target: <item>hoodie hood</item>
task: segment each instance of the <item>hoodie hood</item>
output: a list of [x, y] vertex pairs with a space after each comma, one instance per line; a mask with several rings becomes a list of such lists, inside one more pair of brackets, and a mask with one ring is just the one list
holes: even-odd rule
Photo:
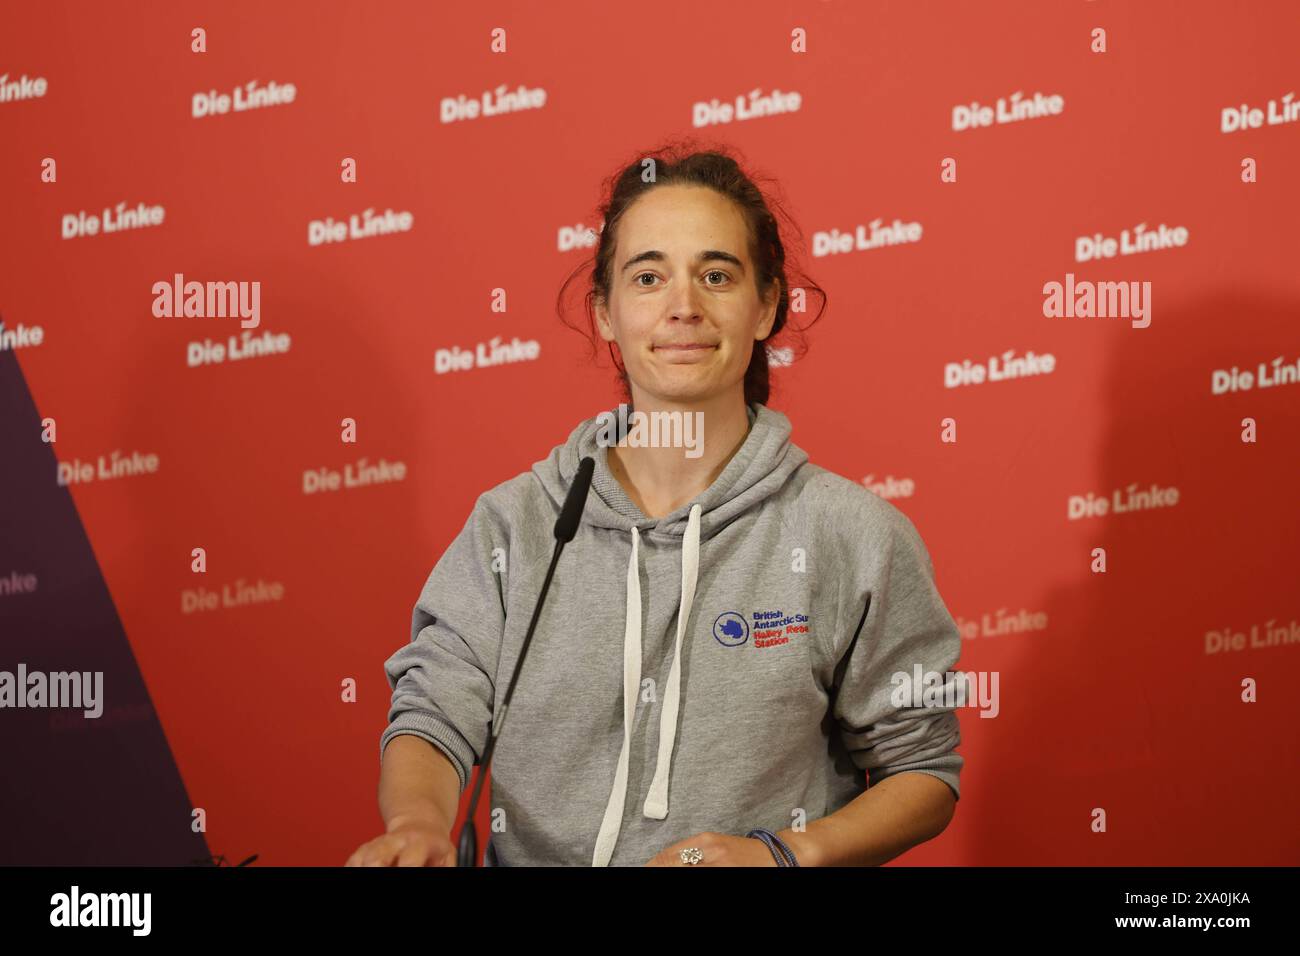
[[[808, 460], [806, 453], [790, 442], [791, 427], [787, 416], [757, 403], [748, 406], [749, 434], [715, 481], [700, 496], [660, 519], [646, 517], [629, 498], [608, 467], [607, 446], [601, 442], [608, 419], [598, 414], [576, 426], [566, 442], [532, 468], [559, 509], [583, 457], [592, 457], [596, 466], [582, 517], [582, 523], [627, 534], [630, 547], [626, 584], [623, 684], [623, 741], [614, 779], [593, 854], [593, 866], [607, 866], [617, 841], [626, 804], [629, 755], [642, 671], [642, 601], [639, 564], [640, 537], [643, 531], [682, 537], [682, 575], [674, 654], [660, 716], [659, 743], [653, 778], [642, 812], [649, 819], [665, 819], [669, 809], [669, 783], [680, 707], [681, 649], [692, 608], [700, 564], [709, 556], [701, 544], [747, 509], [756, 507], [782, 487], [793, 472]], [[608, 412], [618, 421], [617, 411]]]

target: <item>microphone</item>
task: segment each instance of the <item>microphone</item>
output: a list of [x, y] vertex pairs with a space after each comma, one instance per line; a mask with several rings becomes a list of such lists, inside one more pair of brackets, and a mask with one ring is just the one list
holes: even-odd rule
[[574, 538], [585, 504], [594, 471], [594, 460], [588, 456], [580, 460], [578, 470], [554, 528], [554, 535], [558, 542], [568, 543]]
[[551, 561], [500, 709], [486, 745], [458, 845], [458, 867], [474, 867], [478, 865], [477, 836], [474, 820], [477, 806], [495, 747], [506, 717], [523, 662], [530, 644], [561, 553], [565, 545], [575, 537], [588, 494], [594, 470], [594, 460], [590, 457], [583, 457], [554, 527], [555, 545]]

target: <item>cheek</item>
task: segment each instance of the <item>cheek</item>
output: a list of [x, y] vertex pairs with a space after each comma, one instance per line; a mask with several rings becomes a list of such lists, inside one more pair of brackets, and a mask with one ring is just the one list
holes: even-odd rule
[[634, 307], [620, 313], [619, 322], [614, 326], [617, 340], [626, 351], [635, 351], [647, 344], [650, 340], [655, 321], [655, 317], [647, 311], [646, 315], [639, 315]]
[[729, 344], [731, 352], [731, 361], [743, 368], [747, 366], [751, 358], [755, 342], [753, 336], [757, 328], [755, 324], [742, 323], [735, 335], [729, 337]]
[[753, 347], [749, 340], [740, 344], [733, 356], [733, 363], [731, 367], [733, 374], [739, 376], [743, 376], [748, 367], [751, 360]]

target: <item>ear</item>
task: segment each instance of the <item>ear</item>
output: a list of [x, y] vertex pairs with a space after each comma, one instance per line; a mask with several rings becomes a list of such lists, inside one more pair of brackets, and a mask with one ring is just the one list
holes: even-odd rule
[[602, 338], [609, 343], [616, 340], [606, 304], [602, 299], [596, 298], [593, 303], [596, 320], [597, 329]]
[[778, 279], [773, 278], [770, 288], [769, 296], [757, 328], [755, 332], [755, 341], [765, 340], [770, 335], [775, 319], [779, 299], [780, 287]]

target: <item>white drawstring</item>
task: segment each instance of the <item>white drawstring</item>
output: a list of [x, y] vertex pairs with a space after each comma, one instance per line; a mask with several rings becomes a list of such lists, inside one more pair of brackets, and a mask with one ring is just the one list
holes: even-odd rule
[[593, 856], [593, 866], [607, 866], [620, 830], [626, 795], [629, 753], [633, 719], [640, 681], [641, 651], [641, 601], [638, 564], [639, 531], [634, 525], [632, 529], [632, 550], [627, 572], [627, 597], [625, 617], [623, 707], [624, 717], [624, 734], [614, 782], [597, 839]]
[[[594, 850], [592, 866], [607, 866], [620, 831], [626, 799], [628, 770], [632, 727], [640, 686], [641, 662], [641, 598], [639, 578], [639, 532], [635, 525], [632, 529], [632, 548], [627, 575], [627, 602], [625, 618], [623, 698], [624, 724], [623, 742], [614, 781]], [[681, 673], [680, 652], [696, 589], [699, 561], [700, 507], [697, 503], [691, 509], [683, 542], [682, 565], [682, 591], [678, 614], [676, 644], [661, 718], [658, 755], [655, 772], [643, 812], [647, 818], [662, 819], [667, 816], [669, 778], [679, 710]]]
[[691, 509], [683, 544], [681, 594], [677, 625], [676, 645], [668, 682], [668, 688], [661, 715], [658, 751], [655, 774], [644, 807], [644, 817], [663, 820], [668, 814], [668, 791], [669, 775], [677, 728], [680, 697], [680, 656], [683, 637], [692, 606], [698, 577], [700, 506], [695, 504]]

